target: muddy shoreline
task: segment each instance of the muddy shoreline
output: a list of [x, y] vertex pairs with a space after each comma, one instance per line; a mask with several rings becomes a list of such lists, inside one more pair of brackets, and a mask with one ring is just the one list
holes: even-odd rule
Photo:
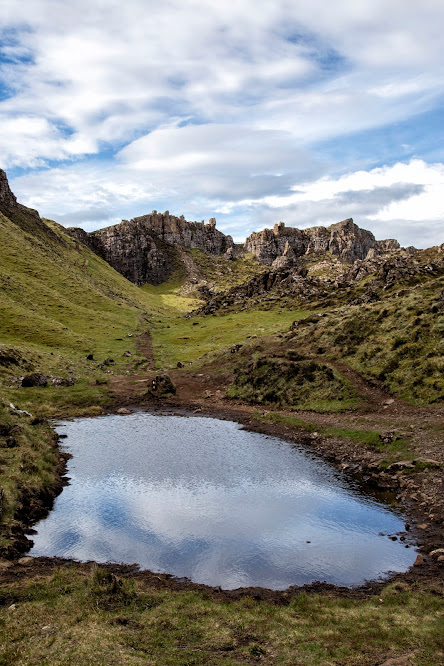
[[[139, 400], [124, 404], [121, 400], [105, 412], [114, 413], [123, 406], [130, 410], [141, 409], [152, 412], [173, 413], [189, 416], [203, 416], [235, 421], [247, 429], [301, 444], [353, 476], [359, 474], [363, 481], [378, 492], [391, 492], [396, 498], [398, 507], [408, 519], [404, 539], [417, 548], [419, 555], [415, 564], [406, 573], [396, 573], [381, 580], [371, 581], [357, 587], [342, 587], [320, 581], [302, 586], [292, 586], [281, 592], [259, 587], [228, 590], [199, 584], [167, 574], [160, 574], [140, 569], [135, 565], [105, 564], [106, 568], [116, 575], [123, 577], [136, 577], [155, 587], [166, 587], [176, 590], [197, 590], [216, 600], [236, 600], [246, 596], [281, 604], [288, 603], [292, 595], [300, 593], [319, 593], [350, 598], [362, 598], [379, 594], [388, 581], [401, 589], [420, 586], [432, 589], [438, 594], [444, 594], [444, 561], [429, 553], [444, 548], [444, 516], [440, 506], [419, 501], [424, 486], [438, 486], [442, 483], [443, 471], [429, 469], [405, 479], [401, 471], [379, 471], [375, 461], [377, 457], [369, 450], [335, 438], [325, 438], [320, 435], [277, 424], [261, 422], [252, 416], [259, 410], [248, 405], [214, 405], [194, 400], [190, 402], [175, 397], [161, 402]], [[14, 580], [30, 574], [48, 575], [59, 566], [74, 567], [82, 571], [88, 571], [94, 563], [83, 563], [56, 557], [22, 557], [32, 544], [27, 535], [32, 535], [32, 525], [46, 516], [51, 509], [55, 498], [70, 481], [66, 476], [66, 463], [70, 456], [60, 450], [60, 438], [55, 443], [59, 457], [56, 473], [57, 481], [48, 491], [25, 499], [27, 509], [20, 512], [13, 544], [5, 555], [8, 560], [0, 561], [0, 576], [5, 580]]]

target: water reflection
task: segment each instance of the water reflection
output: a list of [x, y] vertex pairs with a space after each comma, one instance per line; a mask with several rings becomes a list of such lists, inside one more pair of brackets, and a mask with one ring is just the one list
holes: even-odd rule
[[244, 430], [236, 423], [199, 417], [164, 416], [137, 412], [129, 416], [109, 416], [96, 419], [79, 419], [61, 424], [56, 430], [69, 436], [63, 445], [74, 456], [69, 465], [70, 484], [57, 499], [51, 515], [37, 526], [33, 555], [55, 555], [85, 560], [137, 563], [142, 567], [229, 589], [241, 586], [257, 585], [277, 589], [318, 580], [344, 585], [358, 584], [390, 571], [404, 571], [412, 564], [416, 554], [401, 544], [379, 536], [379, 532], [391, 533], [404, 529], [401, 519], [390, 510], [350, 485], [328, 465], [303, 450], [280, 440]]

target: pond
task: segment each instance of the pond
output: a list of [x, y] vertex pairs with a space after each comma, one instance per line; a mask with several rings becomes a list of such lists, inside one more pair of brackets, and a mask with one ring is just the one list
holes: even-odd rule
[[402, 516], [360, 489], [359, 484], [302, 447], [276, 438], [245, 430], [237, 423], [205, 417], [155, 414], [138, 411], [126, 416], [113, 415], [96, 418], [80, 418], [58, 424], [56, 431], [67, 436], [62, 447], [73, 455], [67, 468], [71, 481], [58, 498], [49, 516], [38, 524], [31, 555], [65, 557], [85, 561], [137, 564], [143, 569], [171, 574], [225, 589], [253, 586], [281, 589], [318, 580], [350, 587], [380, 577], [390, 571], [406, 571], [417, 556], [414, 549], [387, 537], [404, 529]]

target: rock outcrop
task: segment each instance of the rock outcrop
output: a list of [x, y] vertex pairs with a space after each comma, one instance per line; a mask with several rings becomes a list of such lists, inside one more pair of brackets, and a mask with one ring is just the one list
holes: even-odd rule
[[40, 217], [38, 212], [19, 203], [10, 188], [6, 173], [0, 169], [0, 212], [2, 213], [23, 230], [31, 233], [42, 232], [53, 235], [53, 233]]
[[129, 280], [138, 286], [148, 283], [156, 285], [161, 283], [168, 279], [176, 264], [174, 249], [147, 229], [143, 223], [123, 221], [122, 223], [91, 233], [87, 233], [78, 228], [67, 228], [69, 234], [86, 245], [105, 260], [116, 270]]
[[161, 213], [154, 211], [151, 214], [135, 218], [129, 221], [123, 220], [120, 224], [90, 233], [78, 228], [68, 228], [68, 233], [89, 247], [129, 280], [138, 285], [148, 283], [159, 284], [168, 279], [178, 261], [175, 246], [191, 249], [200, 249], [209, 254], [218, 256], [225, 253], [233, 247], [233, 240], [216, 229], [216, 222], [213, 217], [208, 224], [186, 221], [184, 217], [171, 216], [168, 211]]
[[224, 234], [216, 229], [216, 219], [212, 217], [206, 225], [203, 221], [199, 223], [186, 221], [184, 216], [178, 217], [170, 215], [168, 210], [161, 214], [154, 210], [151, 214], [135, 218], [129, 222], [123, 221], [123, 225], [136, 225], [145, 229], [167, 243], [191, 249], [200, 249], [209, 254], [218, 256], [225, 252], [234, 245], [232, 237]]
[[[243, 310], [252, 305], [269, 305], [275, 301], [288, 297], [295, 301], [317, 300], [327, 302], [333, 298], [337, 303], [341, 302], [356, 305], [381, 300], [388, 289], [401, 285], [405, 288], [419, 284], [428, 279], [444, 276], [444, 245], [410, 253], [410, 248], [399, 250], [395, 253], [357, 260], [350, 265], [342, 264], [340, 272], [335, 272], [333, 263], [319, 275], [311, 274], [301, 261], [291, 266], [282, 266], [278, 271], [274, 266], [260, 274], [253, 277], [242, 284], [225, 291], [210, 295], [206, 302], [195, 314], [212, 314], [232, 308]], [[444, 310], [444, 290], [436, 304], [437, 311]], [[353, 289], [367, 277], [365, 289]]]
[[87, 245], [128, 279], [138, 285], [146, 283], [159, 284], [168, 278], [178, 260], [173, 248], [199, 249], [211, 255], [222, 256], [229, 260], [244, 256], [246, 252], [255, 255], [262, 264], [278, 270], [294, 266], [299, 258], [311, 254], [328, 254], [336, 256], [343, 262], [351, 264], [355, 261], [374, 258], [399, 249], [398, 241], [390, 239], [377, 242], [371, 232], [361, 229], [350, 219], [325, 227], [314, 227], [303, 230], [286, 226], [282, 221], [271, 229], [252, 233], [243, 244], [234, 244], [232, 237], [217, 230], [215, 218], [211, 218], [208, 224], [186, 221], [184, 217], [171, 216], [168, 211], [159, 214], [154, 210], [151, 214], [137, 217], [129, 221], [123, 220], [120, 224], [90, 233], [76, 228], [68, 228], [68, 233]]
[[0, 207], [5, 210], [10, 211], [17, 207], [17, 201], [15, 196], [10, 189], [6, 173], [0, 169]]
[[[346, 263], [351, 263], [355, 261], [377, 256], [399, 249], [399, 243], [395, 240], [376, 241], [374, 235], [370, 232], [359, 228], [350, 218], [341, 222], [334, 224], [329, 227], [315, 227], [302, 230], [285, 226], [284, 222], [274, 225], [273, 229], [266, 229], [260, 232], [255, 232], [248, 237], [245, 243], [245, 251], [254, 254], [261, 263], [278, 268], [289, 265], [289, 261], [301, 256], [314, 253], [329, 253], [337, 256]], [[282, 257], [286, 257], [286, 261], [278, 261]]]

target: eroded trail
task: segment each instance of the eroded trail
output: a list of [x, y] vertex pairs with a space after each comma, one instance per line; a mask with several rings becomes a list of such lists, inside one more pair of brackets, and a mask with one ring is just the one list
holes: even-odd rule
[[[383, 407], [387, 409], [390, 405], [392, 411], [395, 409], [406, 406], [406, 403], [400, 399], [393, 396], [385, 390], [382, 383], [377, 380], [367, 380], [358, 372], [342, 361], [326, 359], [318, 356], [315, 360], [319, 362], [326, 362], [345, 376], [356, 390], [366, 401], [365, 407], [366, 411], [379, 410]], [[409, 405], [410, 410], [413, 408]]]
[[137, 338], [137, 346], [138, 352], [146, 358], [148, 362], [147, 369], [154, 369], [155, 363], [154, 353], [153, 349], [152, 342], [149, 330]]
[[151, 338], [149, 330], [148, 330], [137, 339], [137, 347], [139, 354], [145, 357], [149, 364], [139, 373], [133, 373], [122, 375], [115, 375], [111, 377], [110, 384], [114, 399], [117, 404], [128, 404], [132, 403], [137, 404], [144, 400], [148, 386], [150, 383], [154, 374], [155, 360]]

